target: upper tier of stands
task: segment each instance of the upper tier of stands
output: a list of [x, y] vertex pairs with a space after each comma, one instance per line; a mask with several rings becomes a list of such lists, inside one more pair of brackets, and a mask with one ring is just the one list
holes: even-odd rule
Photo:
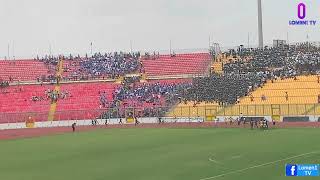
[[117, 76], [127, 74], [144, 72], [149, 76], [180, 75], [199, 75], [208, 72], [212, 58], [209, 53], [196, 53], [169, 55], [159, 55], [154, 58], [146, 59], [144, 57], [139, 59], [139, 53], [132, 55], [130, 54], [112, 53], [101, 55], [100, 53], [95, 55], [92, 57], [60, 57], [46, 56], [43, 58], [39, 58], [32, 60], [0, 60], [0, 81], [30, 81], [43, 80], [43, 76], [48, 81], [55, 79], [56, 71], [56, 65], [59, 58], [64, 58], [63, 65], [64, 70], [62, 76], [64, 81], [73, 80], [96, 79], [117, 78]]
[[87, 79], [91, 80], [92, 79], [114, 79], [119, 76], [123, 76], [127, 74], [134, 73], [138, 72], [139, 68], [139, 64], [140, 53], [132, 53], [116, 52], [114, 53], [104, 53], [106, 54], [97, 53], [90, 57], [86, 56], [87, 57], [74, 57], [70, 56], [69, 58], [65, 58], [63, 66], [64, 72], [62, 75], [65, 80], [76, 80], [83, 79], [81, 80]]
[[146, 59], [142, 58], [142, 62], [144, 70], [148, 76], [156, 76], [173, 75], [177, 75], [186, 74], [191, 75], [202, 74], [208, 71], [210, 67], [209, 67], [212, 59], [211, 55], [208, 53], [194, 53], [190, 54], [178, 54], [174, 56], [168, 55], [161, 55], [152, 57], [148, 59]]
[[41, 78], [42, 74], [46, 76], [50, 74], [49, 71], [48, 66], [47, 66], [42, 62], [35, 60], [0, 60], [0, 80], [7, 81], [11, 79], [13, 80], [11, 81], [34, 81], [38, 78]]

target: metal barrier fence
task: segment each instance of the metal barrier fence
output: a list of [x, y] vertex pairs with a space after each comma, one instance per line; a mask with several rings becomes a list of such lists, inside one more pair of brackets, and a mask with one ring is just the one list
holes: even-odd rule
[[[244, 116], [314, 116], [320, 116], [320, 104], [276, 104], [272, 105], [242, 105], [220, 106], [216, 105], [190, 106], [162, 107], [138, 108], [133, 107], [121, 108], [100, 109], [88, 110], [66, 111], [57, 111], [54, 116], [54, 121], [71, 120], [84, 120], [100, 118], [107, 119], [115, 118], [142, 117], [181, 117], [185, 118], [204, 117], [202, 118], [210, 117], [214, 118], [218, 116], [238, 116], [241, 114]], [[48, 121], [48, 112], [33, 112], [11, 113], [0, 112], [0, 123], [14, 123], [25, 122], [31, 118], [36, 122]]]
[[239, 105], [221, 106], [215, 105], [193, 106], [181, 106], [175, 108], [167, 114], [171, 116], [184, 117], [191, 117], [198, 116], [202, 117], [213, 116], [239, 116], [241, 113], [245, 116], [316, 116], [320, 115], [320, 104], [274, 104], [270, 105], [269, 103], [264, 105]]
[[[84, 110], [64, 111], [56, 111], [54, 115], [54, 121], [78, 120], [106, 119], [118, 118], [139, 117], [156, 117], [165, 116], [165, 113], [168, 109], [168, 107], [148, 108], [133, 108], [129, 107], [127, 108], [119, 108], [97, 109]], [[10, 113], [0, 112], [0, 124], [7, 123], [21, 123], [30, 120], [37, 122], [43, 122], [48, 121], [49, 112], [48, 111], [44, 112], [32, 112]]]

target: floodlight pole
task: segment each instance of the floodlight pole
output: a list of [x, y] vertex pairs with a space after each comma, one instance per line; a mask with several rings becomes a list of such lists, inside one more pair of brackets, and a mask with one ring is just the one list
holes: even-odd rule
[[263, 24], [262, 20], [263, 22], [262, 17], [262, 4], [261, 0], [258, 0], [258, 26], [259, 42], [259, 48], [263, 48]]

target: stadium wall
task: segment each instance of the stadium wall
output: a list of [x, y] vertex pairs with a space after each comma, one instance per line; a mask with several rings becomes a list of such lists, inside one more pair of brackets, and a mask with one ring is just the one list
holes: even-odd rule
[[[92, 120], [67, 120], [63, 121], [53, 121], [39, 122], [35, 122], [33, 126], [32, 127], [28, 127], [27, 123], [22, 122], [18, 123], [10, 123], [0, 124], [0, 130], [13, 129], [34, 128], [38, 128], [59, 127], [66, 127], [70, 126], [74, 123], [76, 123], [78, 127], [79, 126], [88, 126], [92, 125]], [[161, 119], [166, 123], [183, 123], [200, 122], [204, 122], [204, 118], [175, 118], [165, 117]], [[159, 123], [159, 119], [155, 117], [152, 117], [148, 118], [138, 118], [138, 122], [145, 124], [154, 124]], [[112, 119], [108, 119], [108, 125], [112, 125], [119, 124], [119, 118], [116, 118]], [[97, 125], [105, 125], [105, 120], [103, 119], [97, 119]], [[122, 120], [123, 124], [135, 124], [133, 123], [127, 123], [124, 117]]]
[[[32, 126], [28, 126], [25, 122], [13, 123], [8, 123], [0, 124], [0, 130], [15, 129], [34, 128], [38, 128], [61, 127], [68, 127], [72, 125], [72, 123], [76, 123], [78, 127], [79, 126], [88, 126], [92, 125], [92, 120], [65, 120], [63, 121], [55, 121], [35, 122]], [[186, 117], [182, 118], [168, 117], [164, 117], [160, 119], [165, 123], [199, 123], [207, 121], [204, 117], [192, 117], [190, 118]], [[138, 118], [138, 121], [143, 124], [155, 124], [159, 123], [159, 119], [156, 117], [152, 117], [148, 118]], [[212, 122], [227, 122], [229, 118], [236, 119], [240, 116], [217, 116], [215, 120], [211, 121]], [[305, 120], [306, 118], [307, 117], [308, 121], [304, 121], [304, 122], [319, 122], [319, 120], [320, 116], [303, 116], [300, 117], [304, 119]], [[119, 118], [116, 118], [112, 119], [108, 119], [108, 125], [114, 125], [119, 124]], [[105, 120], [103, 119], [97, 119], [97, 125], [105, 125]], [[270, 116], [264, 116], [263, 118], [267, 119], [270, 123], [272, 121], [272, 117]], [[123, 124], [135, 124], [133, 123], [127, 123], [124, 117], [122, 120]], [[262, 116], [251, 116], [248, 118], [258, 118], [262, 118]], [[295, 119], [293, 120], [300, 119], [297, 117], [292, 117], [287, 119]], [[281, 117], [281, 121], [279, 122], [282, 122], [285, 117]], [[294, 122], [301, 122], [299, 121], [291, 121]], [[284, 121], [287, 122], [291, 122], [289, 121]]]

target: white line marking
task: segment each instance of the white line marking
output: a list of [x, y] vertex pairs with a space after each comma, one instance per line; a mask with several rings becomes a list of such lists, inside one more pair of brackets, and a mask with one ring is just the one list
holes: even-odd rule
[[213, 162], [217, 164], [222, 164], [214, 159], [214, 155], [213, 154], [210, 158], [209, 156], [209, 161]]
[[211, 158], [209, 158], [209, 161], [219, 164], [219, 162]]
[[238, 155], [236, 156], [232, 156], [230, 159], [230, 160], [242, 158], [242, 155]]
[[266, 163], [258, 165], [253, 166], [246, 168], [238, 170], [233, 171], [226, 173], [210, 177], [199, 179], [202, 180], [206, 180], [218, 178], [226, 175], [234, 174], [240, 172], [246, 171], [247, 170], [256, 168], [269, 165], [272, 164], [283, 161], [293, 159], [304, 156], [311, 154], [315, 154], [320, 152], [320, 151], [315, 151], [317, 152], [311, 152], [298, 155], [282, 159]]

